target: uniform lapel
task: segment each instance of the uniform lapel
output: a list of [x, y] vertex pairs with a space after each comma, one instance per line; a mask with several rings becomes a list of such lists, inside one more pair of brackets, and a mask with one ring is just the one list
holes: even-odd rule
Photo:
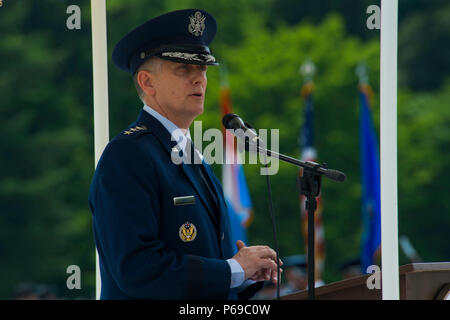
[[[144, 110], [142, 110], [135, 124], [142, 124], [146, 125], [149, 130], [157, 137], [159, 141], [166, 150], [171, 155], [174, 148], [180, 149], [176, 141], [172, 141], [171, 135], [165, 127], [154, 117]], [[181, 166], [184, 172], [195, 189], [204, 205], [207, 209], [209, 215], [214, 223], [219, 224], [214, 213], [213, 209], [209, 203], [200, 185], [202, 183], [201, 179], [194, 171], [191, 165], [186, 164], [182, 162]], [[213, 184], [215, 189], [217, 187]], [[180, 151], [180, 155], [182, 154]], [[208, 171], [208, 175], [210, 174]]]
[[219, 210], [220, 214], [220, 226], [221, 248], [222, 256], [225, 258], [231, 257], [234, 255], [233, 251], [233, 247], [231, 231], [231, 227], [229, 221], [228, 208], [226, 204], [224, 196], [222, 187], [219, 180], [215, 176], [212, 171], [211, 167], [207, 163], [203, 163], [208, 173], [209, 177], [213, 182], [214, 188], [217, 195], [220, 208]]
[[[214, 223], [218, 224], [218, 222], [215, 214], [213, 209], [208, 201], [208, 200], [201, 187], [200, 188], [200, 183], [203, 183], [198, 175], [194, 172], [193, 165], [189, 165], [182, 163], [181, 166], [185, 173], [188, 177], [191, 183], [197, 191], [201, 199], [201, 200], [207, 209], [209, 215], [213, 221]], [[206, 190], [205, 192], [210, 192]]]
[[217, 196], [219, 207], [220, 219], [220, 223], [222, 227], [224, 224], [224, 219], [228, 213], [227, 214], [227, 209], [225, 201], [223, 195], [223, 191], [221, 187], [216, 182], [214, 178], [214, 174], [212, 171], [211, 167], [204, 161], [203, 160], [203, 164], [206, 169], [206, 171], [211, 182], [214, 187], [214, 190]]

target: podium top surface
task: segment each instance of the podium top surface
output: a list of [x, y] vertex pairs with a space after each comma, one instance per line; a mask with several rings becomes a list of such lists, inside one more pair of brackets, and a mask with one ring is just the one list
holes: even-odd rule
[[[356, 294], [365, 294], [367, 290], [366, 287], [366, 282], [370, 274], [363, 274], [359, 276], [330, 283], [324, 286], [316, 287], [315, 290], [316, 297], [328, 297], [332, 294], [336, 294], [339, 292], [344, 292], [359, 287], [361, 291]], [[404, 265], [399, 267], [399, 273], [400, 279], [404, 278], [407, 274], [412, 274], [445, 273], [445, 277], [450, 283], [450, 262], [430, 262], [428, 263], [415, 263]], [[308, 290], [304, 290], [280, 297], [285, 300], [298, 299], [307, 299]], [[368, 290], [373, 292], [378, 291], [380, 296], [381, 290]], [[362, 295], [360, 299], [365, 299]], [[343, 297], [346, 295], [339, 295]]]
[[428, 263], [415, 263], [404, 265], [399, 268], [399, 273], [402, 274], [413, 272], [434, 271], [449, 271], [450, 269], [450, 262], [430, 262]]

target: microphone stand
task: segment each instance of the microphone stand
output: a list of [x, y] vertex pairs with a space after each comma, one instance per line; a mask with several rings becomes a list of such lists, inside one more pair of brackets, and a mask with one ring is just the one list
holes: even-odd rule
[[306, 208], [308, 216], [308, 264], [307, 262], [308, 270], [308, 296], [310, 300], [315, 300], [315, 223], [314, 219], [317, 206], [316, 197], [320, 194], [321, 180], [321, 175], [314, 173], [314, 171], [310, 169], [304, 169], [302, 177], [298, 176], [297, 178], [300, 194], [305, 195], [306, 197]]
[[303, 168], [303, 175], [297, 177], [297, 184], [299, 193], [306, 196], [306, 209], [308, 213], [308, 297], [311, 301], [315, 299], [315, 235], [314, 216], [317, 205], [316, 197], [320, 194], [321, 182], [322, 175], [324, 175], [332, 180], [340, 182], [345, 181], [345, 175], [340, 171], [328, 169], [326, 164], [321, 165], [317, 163], [310, 161], [305, 162], [267, 149], [264, 147], [260, 147], [260, 143], [249, 143], [247, 139], [245, 142], [245, 149], [248, 151], [257, 151], [260, 153], [274, 157], [286, 162]]

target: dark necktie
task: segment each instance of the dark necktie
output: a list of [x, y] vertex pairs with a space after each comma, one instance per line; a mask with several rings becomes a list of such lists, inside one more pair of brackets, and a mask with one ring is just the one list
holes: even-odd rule
[[192, 157], [191, 156], [192, 162], [192, 168], [199, 178], [200, 177], [201, 182], [203, 191], [207, 198], [209, 202], [214, 213], [215, 219], [216, 217], [216, 222], [219, 221], [219, 217], [218, 208], [219, 208], [218, 201], [216, 194], [214, 190], [214, 186], [206, 170], [205, 164], [200, 159], [198, 155], [195, 150], [195, 148], [192, 142], [187, 142], [191, 145], [190, 149]]

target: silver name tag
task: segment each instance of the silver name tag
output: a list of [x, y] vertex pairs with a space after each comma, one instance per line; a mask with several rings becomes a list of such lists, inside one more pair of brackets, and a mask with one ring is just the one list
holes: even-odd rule
[[195, 196], [191, 195], [193, 196], [189, 196], [175, 197], [173, 198], [174, 204], [175, 206], [184, 205], [190, 205], [195, 204]]

